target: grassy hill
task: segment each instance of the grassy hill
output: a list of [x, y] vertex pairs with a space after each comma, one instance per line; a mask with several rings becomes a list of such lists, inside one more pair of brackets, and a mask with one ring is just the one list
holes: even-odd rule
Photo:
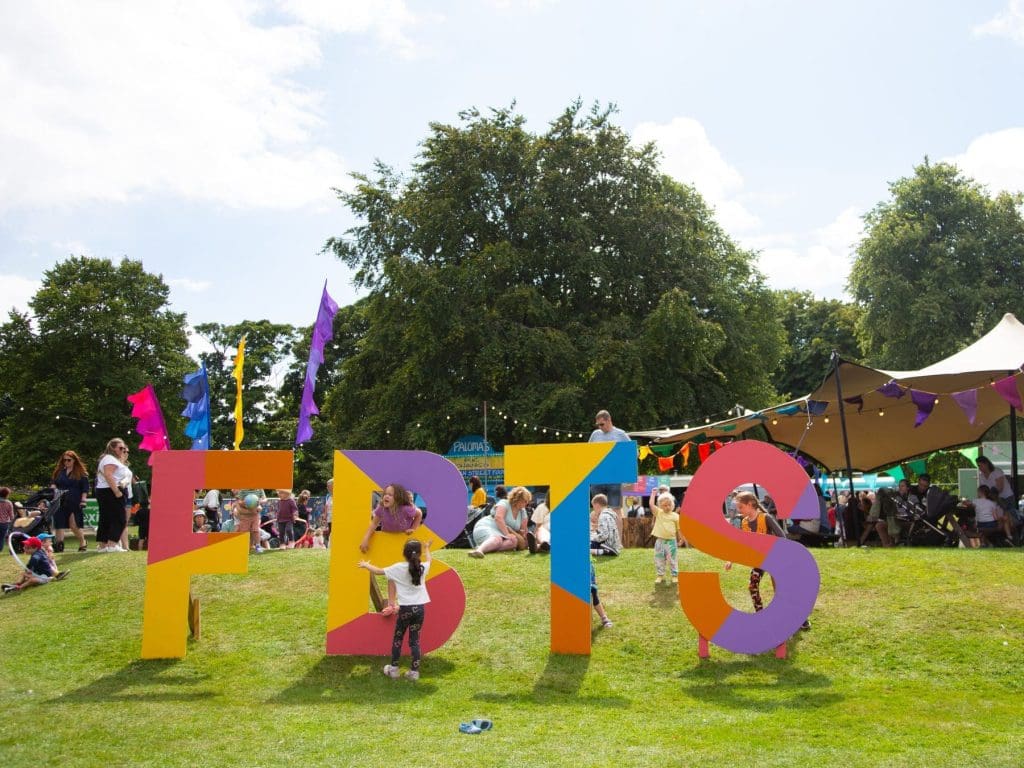
[[[250, 559], [249, 575], [196, 577], [192, 588], [203, 604], [203, 635], [180, 661], [139, 662], [144, 554], [59, 555], [72, 572], [67, 581], [0, 599], [0, 709], [0, 766], [311, 766], [692, 766], [1020, 766], [1022, 759], [1020, 662], [1024, 624], [1020, 550], [815, 550], [824, 580], [810, 630], [791, 644], [790, 658], [741, 657], [713, 647], [711, 660], [698, 661], [695, 635], [670, 587], [655, 588], [651, 551], [634, 549], [597, 564], [601, 595], [616, 626], [596, 631], [590, 658], [548, 655], [548, 558], [517, 553], [472, 560], [462, 551], [442, 551], [438, 556], [457, 567], [469, 593], [465, 618], [449, 644], [424, 658], [420, 682], [392, 681], [380, 673], [384, 658], [324, 656], [328, 551], [273, 552]], [[725, 592], [734, 605], [749, 611], [745, 568], [723, 575]], [[691, 550], [681, 552], [681, 568], [722, 571], [720, 562]], [[494, 730], [477, 736], [459, 734], [458, 723], [476, 717], [492, 718]], [[17, 565], [5, 554], [0, 573], [13, 578]]]

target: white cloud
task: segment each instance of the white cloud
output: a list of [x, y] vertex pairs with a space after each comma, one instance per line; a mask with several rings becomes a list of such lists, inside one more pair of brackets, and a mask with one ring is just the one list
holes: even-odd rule
[[197, 293], [207, 291], [211, 286], [210, 281], [196, 280], [185, 278], [173, 278], [166, 280], [168, 286], [175, 288], [179, 288], [186, 291]]
[[[173, 3], [24, 3], [0, 5], [0, 93], [4, 93], [4, 116], [0, 126], [0, 211], [28, 207], [131, 201], [147, 195], [165, 195], [238, 207], [289, 209], [333, 206], [331, 187], [346, 184], [346, 165], [335, 152], [318, 144], [322, 94], [301, 85], [296, 79], [322, 62], [321, 35], [343, 33], [368, 34], [405, 52], [410, 46], [403, 32], [416, 21], [400, 0], [333, 3], [289, 0], [276, 7], [247, 0], [226, 0], [216, 3], [186, 0]], [[272, 10], [279, 11], [272, 26], [266, 20]]]
[[856, 246], [864, 234], [860, 210], [852, 207], [844, 210], [829, 224], [805, 234], [791, 233], [759, 236], [743, 242], [749, 247], [761, 249], [760, 267], [772, 288], [783, 289], [808, 290], [821, 298], [845, 298], [845, 286]]
[[420, 46], [408, 37], [407, 29], [416, 25], [420, 19], [411, 12], [403, 0], [282, 0], [282, 10], [304, 24], [316, 29], [334, 33], [371, 34], [386, 48], [395, 52], [404, 58], [414, 58], [422, 53]]
[[991, 192], [1005, 191], [1016, 192], [1024, 191], [1024, 128], [1011, 128], [982, 135], [972, 140], [964, 152], [946, 160], [955, 164], [969, 177], [987, 186]]
[[1006, 37], [1019, 44], [1024, 45], [1024, 0], [1010, 0], [1006, 9], [999, 14], [983, 24], [974, 27], [973, 32], [976, 36], [985, 36]]
[[29, 301], [41, 287], [41, 282], [10, 274], [2, 274], [0, 278], [0, 285], [4, 286], [0, 294], [0, 322], [5, 322], [8, 316], [9, 311], [13, 309], [23, 312], [30, 312]]
[[655, 142], [662, 154], [661, 168], [665, 173], [680, 181], [694, 186], [715, 210], [717, 220], [727, 232], [734, 233], [754, 229], [760, 224], [759, 218], [749, 211], [739, 198], [744, 186], [743, 178], [739, 171], [725, 160], [717, 148], [712, 144], [700, 122], [690, 117], [676, 117], [668, 124], [644, 123], [637, 125], [632, 135], [635, 144]]
[[199, 361], [201, 354], [208, 354], [216, 351], [214, 346], [204, 337], [195, 331], [192, 326], [187, 326], [187, 332], [189, 343], [187, 354], [194, 360]]

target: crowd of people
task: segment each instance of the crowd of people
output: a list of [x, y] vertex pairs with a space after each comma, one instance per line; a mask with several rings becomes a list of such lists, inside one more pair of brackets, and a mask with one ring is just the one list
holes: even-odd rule
[[[1021, 543], [1022, 520], [1009, 479], [985, 456], [977, 457], [979, 485], [974, 499], [958, 501], [931, 484], [929, 475], [921, 473], [913, 484], [904, 478], [894, 490], [819, 493], [819, 518], [780, 524], [772, 497], [737, 489], [723, 503], [723, 515], [744, 532], [793, 538], [807, 544], [833, 542], [838, 546], [867, 546], [875, 540], [884, 547], [914, 542], [914, 534], [939, 536], [944, 542], [980, 540], [1012, 545]], [[65, 578], [70, 571], [59, 569], [53, 553], [62, 552], [69, 531], [81, 552], [87, 552], [84, 512], [91, 489], [97, 501], [96, 553], [124, 552], [129, 549], [127, 528], [133, 518], [139, 526], [139, 548], [145, 548], [148, 535], [148, 488], [136, 479], [130, 467], [128, 446], [119, 438], [111, 439], [99, 457], [92, 485], [85, 462], [73, 451], [63, 451], [52, 473], [49, 492], [33, 509], [10, 501], [10, 488], [0, 487], [0, 533], [6, 541], [22, 526], [21, 546], [28, 559], [17, 580], [3, 585], [4, 592], [14, 592]], [[260, 489], [203, 489], [196, 498], [193, 532], [235, 531], [248, 533], [251, 553], [260, 554], [268, 548], [322, 548], [329, 547], [333, 508], [333, 481], [329, 479], [322, 509], [313, 503], [310, 490], [277, 489], [273, 501]], [[493, 553], [527, 551], [533, 554], [550, 553], [552, 546], [551, 514], [546, 502], [547, 489], [495, 486], [493, 498], [476, 476], [468, 481], [468, 555], [479, 560]], [[678, 583], [678, 549], [687, 545], [680, 528], [679, 501], [668, 486], [660, 485], [649, 493], [647, 510], [635, 496], [624, 510], [621, 484], [590, 487], [590, 553], [594, 558], [617, 557], [623, 548], [623, 518], [651, 516], [655, 585]], [[421, 656], [419, 638], [430, 599], [425, 582], [431, 566], [430, 541], [407, 538], [402, 561], [383, 567], [362, 559], [358, 566], [387, 579], [387, 602], [374, 600], [382, 617], [396, 616], [390, 663], [382, 669], [388, 677], [398, 677], [401, 647], [407, 635], [413, 661], [405, 677], [419, 679]], [[412, 492], [396, 482], [385, 485], [372, 506], [359, 549], [366, 554], [377, 532], [412, 536], [425, 520]], [[628, 434], [614, 426], [607, 410], [598, 412], [590, 442], [628, 441]], [[591, 603], [603, 627], [613, 626], [600, 599], [592, 559], [590, 575]], [[749, 590], [755, 612], [764, 609], [759, 588], [763, 572], [756, 568], [750, 573]]]

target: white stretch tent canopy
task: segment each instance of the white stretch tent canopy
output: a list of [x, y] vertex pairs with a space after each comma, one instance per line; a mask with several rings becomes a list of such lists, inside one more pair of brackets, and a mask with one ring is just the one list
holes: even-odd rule
[[[1024, 359], [1024, 327], [1013, 314], [1006, 314], [992, 330], [964, 349], [943, 360], [918, 371], [882, 371], [845, 361], [839, 362], [839, 375], [844, 399], [851, 470], [869, 472], [893, 466], [903, 460], [940, 449], [975, 443], [998, 421], [1010, 415], [1010, 405], [990, 384], [1013, 374], [1018, 384]], [[758, 412], [687, 430], [632, 432], [633, 438], [648, 438], [652, 444], [673, 444], [700, 438], [735, 439], [753, 427], [764, 425], [770, 441], [798, 449], [830, 471], [847, 468], [843, 445], [835, 373], [831, 371], [821, 386], [803, 398]], [[913, 427], [918, 408], [911, 400], [910, 389], [899, 399], [884, 396], [875, 390], [891, 381], [918, 391], [934, 393], [937, 400], [930, 416], [919, 427]], [[951, 394], [977, 390], [977, 410], [973, 425]], [[848, 400], [860, 396], [863, 408]]]

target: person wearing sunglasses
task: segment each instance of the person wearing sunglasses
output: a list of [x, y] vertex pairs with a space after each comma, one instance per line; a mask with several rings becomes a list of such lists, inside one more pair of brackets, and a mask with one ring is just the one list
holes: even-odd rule
[[119, 542], [127, 524], [126, 505], [133, 473], [128, 466], [128, 446], [119, 438], [114, 438], [109, 441], [100, 458], [96, 480], [96, 497], [99, 508], [99, 520], [96, 534], [97, 552], [121, 552], [126, 551]]
[[63, 493], [53, 516], [52, 522], [56, 537], [54, 552], [63, 552], [65, 533], [69, 528], [79, 543], [78, 551], [83, 552], [87, 550], [85, 535], [83, 530], [84, 520], [84, 511], [89, 490], [89, 480], [86, 468], [82, 460], [74, 451], [69, 450], [62, 453], [52, 474], [51, 487]]

